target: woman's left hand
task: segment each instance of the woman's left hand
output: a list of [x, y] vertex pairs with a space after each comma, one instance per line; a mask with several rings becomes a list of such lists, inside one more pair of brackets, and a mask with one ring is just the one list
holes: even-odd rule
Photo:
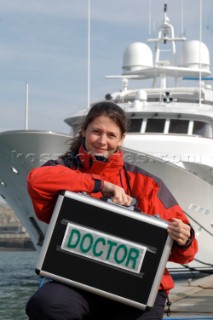
[[180, 246], [184, 246], [188, 240], [190, 236], [190, 225], [186, 224], [179, 219], [175, 218], [173, 218], [170, 222], [168, 228], [168, 232], [172, 239], [177, 242]]

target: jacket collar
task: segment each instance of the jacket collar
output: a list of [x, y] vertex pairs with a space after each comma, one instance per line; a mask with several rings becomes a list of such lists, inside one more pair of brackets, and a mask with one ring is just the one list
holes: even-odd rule
[[80, 146], [78, 154], [78, 157], [82, 165], [86, 171], [95, 171], [100, 174], [105, 171], [113, 171], [113, 174], [116, 173], [118, 174], [123, 167], [124, 163], [122, 151], [120, 150], [117, 152], [113, 154], [108, 158], [107, 157], [106, 161], [102, 160], [101, 161], [90, 153], [82, 146]]

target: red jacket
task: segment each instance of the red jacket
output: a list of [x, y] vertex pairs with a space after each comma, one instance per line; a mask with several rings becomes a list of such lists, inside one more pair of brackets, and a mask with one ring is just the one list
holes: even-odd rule
[[[160, 179], [132, 164], [124, 163], [123, 157], [121, 151], [112, 155], [106, 162], [99, 161], [89, 154], [81, 146], [78, 155], [72, 155], [64, 160], [60, 159], [55, 161], [51, 160], [41, 167], [32, 169], [28, 176], [28, 190], [31, 197], [35, 212], [38, 218], [44, 222], [49, 223], [59, 192], [65, 190], [76, 192], [87, 192], [92, 196], [98, 198], [103, 197], [100, 191], [103, 180], [105, 180], [123, 187], [127, 194], [133, 194], [138, 202], [138, 209], [143, 212], [152, 215], [158, 214], [162, 219], [169, 220], [176, 218], [180, 219], [184, 222], [189, 224], [188, 219], [168, 189]], [[174, 242], [169, 260], [177, 263], [184, 264], [188, 263], [193, 260], [198, 248], [196, 239], [194, 238], [191, 244], [188, 248], [181, 248]], [[161, 282], [160, 289], [168, 291], [175, 286], [172, 278], [166, 269]]]

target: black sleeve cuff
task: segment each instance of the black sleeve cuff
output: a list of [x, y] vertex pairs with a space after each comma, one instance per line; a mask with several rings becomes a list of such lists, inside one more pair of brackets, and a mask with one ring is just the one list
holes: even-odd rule
[[194, 230], [190, 224], [190, 236], [186, 243], [184, 245], [180, 245], [176, 242], [174, 242], [176, 246], [182, 249], [186, 249], [190, 247], [193, 240], [195, 236], [195, 234]]
[[93, 193], [100, 192], [102, 188], [102, 180], [96, 180], [95, 178], [94, 183], [95, 181], [94, 186], [94, 188], [92, 192]]

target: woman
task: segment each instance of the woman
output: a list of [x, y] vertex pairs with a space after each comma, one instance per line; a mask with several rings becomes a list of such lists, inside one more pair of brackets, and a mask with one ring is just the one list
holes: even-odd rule
[[[37, 217], [44, 222], [49, 223], [58, 194], [62, 190], [77, 192], [86, 192], [95, 198], [110, 197], [113, 202], [127, 207], [131, 205], [133, 197], [137, 199], [137, 209], [150, 215], [159, 214], [161, 218], [169, 221], [168, 232], [174, 241], [170, 257], [171, 261], [183, 264], [192, 261], [197, 251], [197, 242], [192, 228], [184, 213], [161, 180], [137, 167], [124, 162], [122, 154], [121, 147], [127, 131], [128, 120], [123, 110], [118, 106], [110, 102], [101, 102], [93, 106], [89, 111], [78, 134], [74, 139], [68, 152], [59, 159], [49, 161], [41, 167], [33, 169], [28, 175], [28, 188]], [[61, 320], [75, 319], [108, 320], [134, 320], [157, 320], [162, 319], [168, 292], [174, 285], [173, 281], [167, 270], [165, 270], [153, 309], [144, 311], [68, 286], [52, 281], [45, 284], [31, 297], [27, 304], [26, 311], [30, 320], [56, 319]]]

